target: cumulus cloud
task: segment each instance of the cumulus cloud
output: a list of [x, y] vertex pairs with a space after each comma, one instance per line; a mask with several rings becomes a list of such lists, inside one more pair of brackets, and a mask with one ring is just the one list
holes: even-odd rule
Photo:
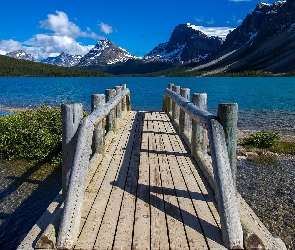
[[22, 43], [17, 41], [15, 41], [11, 39], [9, 40], [1, 40], [0, 43], [0, 53], [1, 55], [5, 55], [9, 52], [22, 49]]
[[86, 32], [81, 30], [77, 25], [72, 22], [69, 21], [67, 14], [61, 11], [56, 11], [56, 15], [52, 14], [47, 15], [47, 19], [42, 21], [40, 21], [40, 27], [49, 30], [53, 31], [56, 35], [72, 37], [72, 38], [85, 37], [96, 39], [100, 39], [100, 36], [91, 31], [88, 27]]
[[111, 25], [110, 27], [109, 25], [102, 22], [101, 21], [98, 25], [100, 26], [100, 29], [103, 33], [108, 34], [113, 33], [113, 29]]
[[217, 36], [223, 38], [221, 39], [225, 39], [225, 38], [229, 32], [230, 31], [234, 30], [234, 28], [228, 27], [210, 27], [200, 26], [196, 26], [196, 28], [204, 33], [209, 36]]
[[24, 42], [25, 44], [30, 46], [30, 52], [34, 58], [39, 59], [46, 58], [50, 56], [54, 56], [58, 55], [62, 52], [71, 54], [84, 55], [89, 52], [90, 49], [93, 48], [93, 45], [83, 46], [71, 37], [65, 35], [63, 36], [59, 35], [37, 34], [32, 38]]
[[[91, 31], [91, 30], [88, 26], [85, 31], [81, 30], [79, 26], [69, 20], [67, 14], [61, 11], [56, 11], [56, 14], [48, 14], [46, 20], [39, 21], [39, 27], [43, 29], [51, 31], [47, 33], [42, 33], [36, 34], [32, 37], [27, 40], [22, 42], [11, 40], [4, 40], [0, 41], [0, 54], [6, 54], [9, 52], [17, 50], [22, 49], [33, 56], [36, 60], [40, 60], [46, 58], [50, 56], [56, 56], [63, 52], [71, 54], [84, 55], [90, 51], [95, 45], [83, 45], [76, 40], [80, 37], [85, 38], [90, 38], [95, 40], [104, 39], [104, 37], [97, 34]], [[104, 33], [108, 34], [112, 32], [112, 27], [106, 24], [102, 23], [101, 29]]]

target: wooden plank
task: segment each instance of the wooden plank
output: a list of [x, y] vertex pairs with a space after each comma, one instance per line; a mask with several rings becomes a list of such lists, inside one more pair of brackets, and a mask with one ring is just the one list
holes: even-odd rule
[[118, 172], [119, 166], [117, 162], [115, 162], [119, 160], [117, 157], [114, 157], [109, 169], [104, 179], [101, 187], [95, 198], [94, 202], [85, 224], [75, 246], [75, 249], [92, 249], [95, 243], [96, 237], [99, 230], [108, 201], [112, 188], [111, 183], [115, 180], [117, 172]]
[[[120, 145], [124, 145], [125, 141], [129, 137], [129, 133], [123, 133], [123, 130], [120, 135], [116, 138], [111, 146], [111, 150], [114, 152], [113, 155], [106, 155], [102, 161], [101, 168], [108, 168], [108, 169], [101, 183], [101, 176], [95, 174], [87, 189], [88, 193], [94, 193], [94, 194], [98, 191], [94, 199], [91, 209], [87, 215], [85, 223], [76, 243], [75, 249], [85, 249], [92, 248], [95, 242], [97, 234], [99, 230], [101, 223], [102, 218], [105, 211], [110, 193], [112, 189], [112, 185], [110, 183], [114, 181], [119, 168], [118, 162], [121, 158], [120, 154], [116, 155], [116, 149], [120, 147]], [[130, 126], [127, 122], [124, 128]], [[91, 186], [92, 182], [94, 184], [92, 190]], [[106, 165], [103, 164], [106, 163]]]
[[187, 153], [186, 151], [183, 151], [178, 148], [174, 151], [172, 144], [171, 146], [170, 137], [175, 144], [175, 138], [177, 143], [178, 136], [173, 135], [169, 135], [166, 133], [172, 133], [172, 130], [167, 131], [165, 124], [163, 124], [164, 128], [163, 132], [167, 132], [161, 134], [162, 140], [165, 145], [165, 149], [170, 153], [166, 157], [169, 162], [171, 174], [175, 188], [176, 193], [178, 202], [186, 233], [187, 240], [190, 248], [195, 249], [193, 248], [204, 249], [208, 249], [207, 245], [206, 240], [203, 235], [202, 229], [197, 215], [194, 209], [193, 204], [186, 186], [182, 173], [180, 169], [181, 165], [178, 158]]
[[[129, 163], [129, 168], [125, 185], [124, 190], [123, 199], [119, 216], [115, 240], [113, 247], [113, 249], [131, 249], [132, 245], [132, 238], [134, 221], [135, 207], [136, 196], [138, 175], [138, 169], [140, 158], [140, 146], [141, 138], [137, 138], [133, 144], [126, 144], [126, 151], [130, 150], [131, 152]], [[139, 129], [138, 133], [141, 134], [142, 132], [144, 113], [139, 112], [137, 117], [138, 129]]]
[[150, 249], [150, 214], [149, 195], [150, 191], [149, 190], [149, 173], [148, 150], [148, 133], [144, 133], [148, 128], [146, 123], [144, 123], [142, 138], [141, 148], [140, 155], [140, 162], [138, 174], [138, 180], [137, 193], [136, 206], [133, 236], [133, 242], [132, 249]]
[[[179, 174], [183, 176], [184, 183], [181, 183], [187, 188], [190, 200], [192, 199], [194, 209], [199, 220], [201, 232], [205, 234], [207, 244], [210, 249], [226, 249], [223, 245], [223, 243], [219, 226], [216, 223], [215, 219], [212, 214], [212, 212], [206, 201], [205, 194], [203, 194], [199, 187], [200, 176], [197, 181], [195, 178], [196, 174], [193, 176], [192, 170], [196, 171], [195, 169], [196, 167], [192, 161], [186, 149], [181, 140], [179, 140], [177, 144], [172, 144], [170, 149], [174, 152], [179, 152], [186, 153], [186, 155], [181, 155], [177, 156], [177, 160], [179, 167], [180, 172]], [[206, 250], [207, 247], [204, 244], [203, 246]], [[198, 248], [201, 248], [198, 241]], [[177, 174], [175, 176], [177, 179]], [[176, 173], [174, 170], [173, 173]]]
[[159, 142], [160, 138], [159, 133], [159, 124], [158, 117], [153, 114], [154, 120], [152, 118], [148, 128], [153, 130], [149, 133], [150, 137], [149, 155], [150, 175], [150, 189], [151, 221], [151, 249], [168, 249], [170, 248], [169, 244], [167, 223], [166, 219], [164, 199], [161, 175], [159, 163], [159, 157], [163, 157], [163, 154], [158, 154], [160, 149]]
[[[193, 158], [190, 158], [190, 163], [193, 163], [187, 165], [191, 168], [191, 172], [195, 179], [197, 184], [205, 199], [207, 204], [208, 205], [210, 209], [215, 222], [219, 228], [221, 228], [220, 219], [219, 212], [218, 214], [217, 208], [217, 204], [214, 197], [214, 193], [201, 170], [197, 166], [197, 164]], [[180, 143], [179, 146], [183, 148], [185, 147], [183, 143]], [[168, 125], [173, 128], [172, 124]]]
[[[168, 229], [170, 249], [188, 249], [189, 247], [187, 242], [186, 235], [178, 202], [176, 195], [174, 184], [172, 179], [171, 174], [169, 163], [167, 156], [165, 152], [166, 150], [164, 146], [165, 145], [161, 145], [159, 152], [159, 163], [161, 175], [163, 191], [164, 195], [164, 204], [167, 221], [167, 225]], [[163, 132], [161, 125], [158, 129], [158, 134]], [[159, 120], [158, 116], [154, 115], [151, 119]]]
[[137, 118], [133, 125], [129, 138], [130, 147], [128, 145], [125, 155], [121, 157], [120, 164], [120, 170], [118, 174], [115, 182], [113, 186], [111, 194], [109, 200], [97, 238], [94, 247], [96, 249], [108, 249], [112, 248], [114, 242], [114, 238], [116, 233], [117, 224], [120, 212], [125, 184], [128, 171], [129, 163], [130, 158], [134, 144], [140, 145], [141, 130], [140, 125]]

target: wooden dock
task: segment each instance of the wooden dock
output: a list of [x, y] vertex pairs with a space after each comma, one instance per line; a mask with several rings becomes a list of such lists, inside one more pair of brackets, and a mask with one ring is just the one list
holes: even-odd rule
[[220, 219], [217, 210], [213, 193], [173, 126], [167, 114], [160, 112], [130, 112], [123, 127], [118, 131], [119, 136], [114, 139], [106, 156], [100, 164], [85, 192], [81, 229], [74, 249], [224, 249], [219, 223]]
[[236, 189], [236, 160], [237, 104], [224, 103], [218, 106], [217, 117], [206, 111], [207, 103], [207, 94], [193, 93], [193, 103], [190, 102], [190, 90], [169, 84], [164, 93], [163, 111], [154, 112], [146, 111], [131, 111], [130, 102], [130, 90], [124, 84], [106, 90], [106, 96], [102, 94], [92, 95], [92, 113], [83, 119], [83, 106], [79, 103], [63, 104], [61, 108], [63, 128], [63, 157], [62, 190], [18, 247], [18, 250], [41, 249], [78, 249], [82, 250], [99, 249], [264, 249], [287, 249], [279, 239], [273, 237], [238, 193]]

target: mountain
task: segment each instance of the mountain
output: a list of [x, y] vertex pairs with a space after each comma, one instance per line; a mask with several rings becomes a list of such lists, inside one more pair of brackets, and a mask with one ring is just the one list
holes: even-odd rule
[[233, 72], [256, 70], [261, 70], [276, 73], [280, 73], [289, 72], [295, 69], [295, 0], [288, 0], [286, 1], [278, 1], [272, 4], [263, 3], [259, 3], [251, 14], [248, 14], [240, 26], [227, 35], [226, 39], [216, 54], [208, 58], [194, 69], [211, 70]]
[[10, 52], [5, 55], [11, 57], [12, 57], [12, 58], [25, 60], [29, 61], [33, 61], [34, 63], [35, 59], [30, 55], [32, 54], [28, 54], [23, 50], [18, 50], [16, 51]]
[[95, 66], [93, 65], [99, 66], [103, 66], [115, 64], [121, 62], [125, 62], [129, 60], [130, 59], [134, 59], [138, 58], [134, 56], [128, 52], [123, 48], [116, 46], [114, 43], [107, 39], [103, 40], [100, 40], [93, 49], [90, 50], [86, 55], [82, 57], [80, 61], [76, 66], [78, 67]]
[[41, 62], [46, 64], [59, 65], [57, 66], [71, 67], [77, 65], [82, 57], [81, 55], [70, 55], [66, 53], [62, 52], [59, 56], [55, 57], [48, 57], [47, 59], [43, 59]]
[[213, 54], [219, 49], [223, 42], [221, 38], [217, 37], [210, 37], [198, 30], [197, 26], [188, 23], [186, 24], [180, 24], [175, 27], [168, 42], [162, 43], [155, 47], [154, 49], [144, 56], [144, 60], [155, 60], [168, 61], [173, 63], [180, 62], [186, 62], [199, 61], [205, 58], [209, 55]]

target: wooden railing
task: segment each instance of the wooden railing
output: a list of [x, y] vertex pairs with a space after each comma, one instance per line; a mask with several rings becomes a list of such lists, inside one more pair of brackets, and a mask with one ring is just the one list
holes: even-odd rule
[[[163, 111], [167, 112], [178, 129], [180, 134], [190, 149], [192, 155], [196, 160], [209, 183], [214, 190], [218, 201], [218, 208], [221, 220], [221, 228], [224, 244], [230, 249], [243, 249], [243, 232], [239, 214], [235, 188], [236, 172], [236, 144], [237, 122], [237, 104], [223, 104], [219, 105], [217, 117], [206, 111], [207, 102], [206, 94], [193, 94], [193, 103], [190, 102], [190, 89], [180, 89], [180, 87], [169, 84], [164, 95]], [[210, 158], [207, 152], [207, 146], [209, 140]]]
[[117, 124], [120, 119], [126, 112], [130, 110], [130, 93], [125, 84], [106, 90], [106, 104], [105, 101], [105, 95], [101, 94], [96, 95], [92, 95], [92, 110], [91, 114], [83, 119], [83, 111], [82, 104], [77, 103], [65, 104], [62, 105], [63, 139], [63, 174], [62, 192], [64, 203], [64, 207], [60, 223], [57, 240], [57, 248], [64, 249], [70, 249], [77, 238], [79, 231], [85, 189], [89, 172], [91, 172], [91, 162], [96, 161], [102, 158], [106, 147], [115, 133]]

